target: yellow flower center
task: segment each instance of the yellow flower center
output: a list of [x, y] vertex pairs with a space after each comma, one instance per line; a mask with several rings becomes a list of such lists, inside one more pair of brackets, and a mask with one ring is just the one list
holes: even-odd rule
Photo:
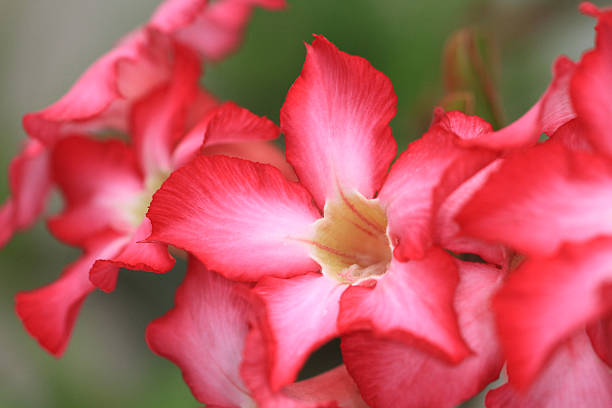
[[335, 200], [328, 200], [325, 205], [324, 216], [313, 224], [314, 232], [311, 240], [310, 255], [321, 266], [323, 275], [344, 284], [358, 284], [368, 280], [381, 277], [387, 270], [392, 257], [392, 248], [387, 232], [387, 218], [384, 210], [377, 199], [367, 199], [360, 194], [356, 192], [348, 195], [341, 192]]

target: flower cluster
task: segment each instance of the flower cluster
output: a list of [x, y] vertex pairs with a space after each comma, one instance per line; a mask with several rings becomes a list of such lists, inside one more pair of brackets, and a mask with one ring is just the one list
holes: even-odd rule
[[[452, 407], [478, 394], [506, 368], [508, 382], [486, 394], [487, 407], [611, 407], [612, 403], [612, 144], [607, 127], [612, 117], [612, 12], [586, 3], [580, 9], [598, 20], [596, 45], [576, 63], [563, 56], [555, 62], [552, 83], [537, 103], [517, 121], [499, 131], [477, 116], [436, 108], [429, 130], [399, 155], [389, 124], [396, 113], [397, 98], [389, 79], [363, 58], [346, 54], [320, 34], [306, 47], [306, 61], [280, 112], [280, 126], [231, 102], [222, 103], [199, 85], [203, 62], [222, 58], [237, 47], [254, 7], [282, 9], [285, 0], [166, 0], [144, 26], [129, 34], [88, 69], [65, 96], [46, 109], [25, 115], [23, 123], [30, 138], [9, 169], [12, 196], [0, 207], [1, 245], [41, 216], [51, 189], [56, 188], [64, 200], [64, 210], [47, 220], [49, 230], [58, 240], [81, 249], [84, 254], [49, 285], [16, 294], [16, 310], [27, 331], [51, 354], [59, 356], [65, 351], [83, 300], [95, 289], [112, 292], [121, 268], [160, 273], [170, 271], [175, 261], [169, 252], [189, 258], [186, 278], [176, 293], [174, 308], [148, 326], [145, 339], [153, 352], [176, 363], [196, 399], [212, 407]], [[313, 351], [339, 336], [344, 364], [310, 379], [298, 381], [298, 373]], [[285, 155], [271, 141], [283, 133]]]

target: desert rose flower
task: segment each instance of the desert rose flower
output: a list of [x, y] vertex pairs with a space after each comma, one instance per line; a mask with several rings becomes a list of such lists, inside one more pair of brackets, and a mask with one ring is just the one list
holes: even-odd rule
[[178, 365], [187, 384], [198, 401], [213, 406], [233, 408], [250, 407], [285, 407], [289, 408], [340, 407], [349, 408], [368, 407], [360, 398], [358, 389], [342, 365], [311, 379], [292, 384], [278, 391], [273, 391], [267, 383], [266, 374], [268, 367], [267, 346], [258, 327], [259, 301], [250, 294], [245, 284], [230, 281], [215, 273], [208, 270], [195, 258], [190, 258], [185, 280], [177, 290], [174, 309], [148, 325], [146, 336], [148, 344], [153, 351]]
[[155, 243], [139, 243], [151, 233], [151, 225], [145, 214], [152, 195], [171, 171], [200, 153], [220, 152], [270, 162], [287, 168], [281, 153], [265, 141], [279, 136], [279, 129], [267, 119], [258, 117], [232, 103], [227, 103], [205, 115], [200, 123], [177, 139], [175, 130], [180, 129], [186, 118], [186, 108], [195, 98], [197, 75], [193, 75], [191, 83], [184, 72], [175, 84], [180, 90], [172, 88], [161, 90], [135, 107], [132, 123], [133, 146], [118, 140], [99, 141], [81, 136], [65, 137], [57, 143], [53, 153], [52, 162], [54, 177], [66, 201], [64, 212], [48, 220], [50, 230], [58, 239], [84, 249], [83, 257], [67, 269], [58, 280], [42, 288], [17, 294], [16, 309], [27, 330], [52, 354], [60, 355], [66, 347], [79, 308], [86, 296], [97, 287], [108, 292], [114, 289], [120, 267], [153, 272], [166, 272], [173, 266], [174, 260], [168, 253], [166, 245]]
[[453, 305], [458, 276], [454, 259], [433, 241], [437, 208], [453, 190], [497, 156], [488, 150], [458, 147], [456, 132], [490, 131], [490, 125], [477, 118], [457, 115], [453, 122], [441, 121], [404, 153], [386, 174], [397, 149], [388, 124], [395, 112], [396, 98], [389, 80], [365, 60], [340, 51], [320, 35], [308, 49], [304, 69], [289, 92], [281, 114], [281, 127], [285, 134], [288, 161], [293, 165], [300, 183], [289, 182], [272, 166], [219, 156], [201, 157], [173, 173], [154, 197], [148, 214], [154, 229], [149, 240], [170, 243], [195, 255], [208, 267], [231, 279], [258, 282], [254, 289], [266, 306], [266, 324], [262, 325], [270, 346], [270, 385], [275, 391], [292, 382], [311, 351], [335, 336], [357, 330], [365, 330], [399, 341], [417, 344], [455, 363], [470, 354], [459, 330]]
[[608, 221], [612, 196], [612, 161], [607, 147], [608, 139], [602, 128], [612, 89], [612, 12], [598, 9], [588, 3], [581, 6], [582, 10], [598, 18], [596, 48], [585, 54], [577, 64], [568, 82], [570, 109], [575, 111], [575, 117], [560, 127], [547, 142], [522, 153], [510, 154], [459, 214], [458, 220], [465, 233], [491, 241], [509, 245], [528, 258], [511, 275], [494, 300], [500, 337], [506, 355], [509, 384], [493, 392], [488, 400], [491, 406], [575, 406], [578, 400], [583, 405], [605, 407], [612, 404], [612, 376], [610, 369], [612, 350], [610, 289], [612, 285], [612, 274], [609, 268], [612, 251], [612, 227]]

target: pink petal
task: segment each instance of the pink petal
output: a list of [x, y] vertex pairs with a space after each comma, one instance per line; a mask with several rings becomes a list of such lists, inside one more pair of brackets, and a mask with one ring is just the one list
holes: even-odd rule
[[262, 298], [266, 311], [264, 334], [270, 351], [269, 362], [270, 387], [274, 390], [293, 382], [310, 353], [323, 344], [338, 335], [336, 321], [338, 314], [338, 302], [345, 287], [319, 274], [306, 274], [287, 279], [264, 277], [253, 290]]
[[88, 277], [90, 268], [97, 257], [112, 255], [116, 250], [116, 243], [102, 238], [77, 261], [67, 267], [59, 278], [51, 284], [32, 290], [20, 292], [15, 296], [15, 307], [18, 315], [29, 334], [36, 339], [45, 350], [57, 357], [62, 355], [68, 343], [80, 308], [87, 295], [95, 289]]
[[65, 200], [65, 209], [61, 214], [49, 220], [49, 228], [56, 237], [74, 245], [79, 245], [92, 236], [109, 228], [119, 231], [132, 231], [133, 227], [130, 223], [128, 206], [131, 199], [144, 189], [142, 177], [138, 169], [133, 152], [127, 145], [120, 141], [111, 139], [103, 141], [89, 139], [84, 137], [72, 136], [63, 139], [56, 144], [52, 159], [53, 176]]
[[208, 123], [205, 131], [204, 146], [207, 147], [218, 144], [226, 144], [238, 142], [261, 140], [269, 140], [276, 139], [280, 134], [280, 129], [270, 120], [265, 117], [261, 117], [254, 114], [245, 108], [239, 106], [232, 102], [226, 102], [217, 109]]
[[[587, 330], [594, 348], [599, 357], [611, 367], [612, 367], [612, 317], [607, 317], [589, 326]], [[612, 290], [612, 286], [607, 284], [606, 290]], [[603, 295], [609, 298], [609, 296]]]
[[583, 152], [572, 152], [558, 143], [550, 142], [534, 148], [523, 154], [518, 154], [505, 160], [498, 171], [491, 175], [481, 190], [474, 194], [457, 218], [465, 233], [487, 240], [508, 244], [523, 253], [551, 255], [565, 242], [581, 242], [602, 234], [612, 234], [612, 221], [610, 205], [612, 201], [612, 164], [602, 158]]
[[244, 30], [250, 18], [254, 6], [260, 6], [271, 9], [279, 9], [285, 6], [285, 0], [222, 0], [211, 3], [203, 0], [167, 0], [156, 10], [149, 24], [163, 32], [171, 34], [181, 41], [197, 50], [207, 59], [219, 60], [237, 48], [242, 40]]
[[345, 367], [341, 366], [312, 378], [288, 385], [277, 391], [273, 391], [268, 380], [269, 364], [268, 353], [269, 349], [261, 332], [257, 327], [252, 327], [247, 337], [243, 362], [241, 366], [241, 373], [246, 384], [251, 390], [258, 407], [265, 408], [336, 408], [340, 406], [344, 408], [367, 408], [360, 396], [357, 388], [354, 382], [348, 374]]
[[459, 185], [495, 158], [496, 154], [491, 151], [475, 148], [463, 148], [456, 143], [456, 132], [459, 126], [472, 132], [485, 132], [491, 129], [490, 125], [479, 118], [467, 116], [458, 112], [449, 112], [444, 118], [430, 129], [423, 137], [412, 143], [394, 164], [380, 192], [379, 199], [386, 208], [391, 239], [397, 245], [393, 254], [401, 260], [422, 258], [433, 243], [434, 235], [433, 227], [438, 205]]
[[612, 371], [596, 355], [593, 351], [586, 335], [582, 332], [578, 334], [556, 351], [544, 370], [530, 388], [521, 393], [513, 388], [511, 384], [506, 384], [489, 392], [486, 397], [486, 407], [491, 408], [519, 408], [542, 407], [569, 408], [581, 407], [598, 408], [607, 408], [612, 406]]
[[503, 245], [498, 243], [491, 243], [471, 236], [461, 235], [461, 229], [454, 219], [474, 193], [480, 189], [491, 173], [495, 172], [502, 163], [502, 159], [497, 159], [481, 170], [463, 184], [444, 200], [440, 207], [435, 220], [434, 231], [434, 240], [441, 246], [446, 249], [458, 254], [464, 253], [473, 254], [477, 254], [487, 261], [499, 265], [504, 265], [508, 258], [509, 254], [509, 249]]
[[434, 247], [423, 260], [411, 261], [404, 263], [393, 260], [387, 273], [377, 282], [375, 287], [351, 286], [344, 293], [341, 299], [338, 323], [341, 334], [361, 330], [369, 330], [376, 336], [382, 336], [410, 344], [416, 344], [428, 351], [453, 362], [458, 362], [468, 355], [469, 351], [460, 333], [453, 304], [453, 300], [458, 279], [457, 274], [457, 267], [451, 256]]
[[463, 144], [467, 146], [477, 146], [494, 149], [501, 150], [522, 148], [535, 145], [543, 132], [551, 136], [558, 128], [576, 117], [570, 98], [570, 81], [576, 67], [575, 63], [562, 55], [555, 62], [553, 69], [553, 78], [548, 88], [537, 103], [524, 115], [511, 124], [495, 132], [466, 134], [461, 139]]
[[556, 347], [564, 340], [590, 323], [594, 323], [612, 311], [611, 298], [605, 296], [604, 289], [612, 284], [612, 272], [609, 267], [612, 260], [612, 239], [602, 238], [583, 244], [564, 247], [554, 258], [534, 259], [528, 260], [512, 273], [504, 286], [495, 298], [494, 305], [497, 313], [498, 327], [502, 344], [507, 358], [507, 369], [510, 382], [518, 388], [524, 389], [534, 380]]
[[[482, 264], [460, 262], [460, 282], [457, 288], [455, 303], [461, 330], [474, 354], [470, 355], [456, 365], [451, 365], [414, 346], [391, 340], [379, 338], [370, 333], [358, 332], [342, 336], [342, 349], [344, 360], [351, 374], [357, 383], [364, 397], [372, 407], [453, 407], [477, 394], [499, 376], [503, 363], [503, 357], [496, 337], [493, 314], [489, 306], [490, 297], [501, 283], [501, 272], [495, 268]], [[444, 385], [441, 393], [440, 385]]]
[[175, 265], [175, 260], [169, 255], [167, 246], [159, 243], [150, 243], [140, 242], [148, 237], [151, 232], [151, 224], [149, 219], [145, 218], [141, 225], [124, 247], [116, 256], [106, 259], [97, 259], [90, 272], [90, 279], [94, 285], [106, 292], [110, 292], [114, 290], [116, 284], [118, 269], [123, 268], [158, 273], [163, 273], [169, 271]]
[[571, 83], [571, 92], [572, 102], [578, 115], [581, 124], [585, 126], [587, 136], [595, 147], [609, 156], [612, 155], [612, 141], [605, 135], [609, 134], [609, 123], [612, 113], [612, 10], [601, 10], [593, 9], [590, 14], [598, 19], [595, 49], [585, 53], [579, 63]]
[[243, 406], [251, 401], [248, 390], [242, 381], [239, 370], [245, 339], [248, 329], [248, 318], [249, 304], [236, 289], [237, 285], [208, 270], [194, 258], [190, 258], [187, 274], [176, 294], [174, 308], [168, 313], [149, 324], [146, 331], [146, 339], [149, 346], [155, 353], [170, 360], [181, 369], [185, 381], [198, 401], [208, 404], [229, 407]]
[[171, 162], [172, 150], [177, 142], [183, 135], [188, 109], [198, 95], [198, 82], [201, 72], [199, 58], [190, 50], [181, 46], [175, 46], [175, 52], [172, 79], [166, 86], [159, 88], [134, 104], [130, 117], [130, 132], [141, 168], [145, 175], [155, 177], [161, 172], [170, 172], [173, 168]]
[[323, 209], [326, 199], [335, 196], [339, 188], [345, 191], [357, 191], [367, 198], [372, 198], [380, 187], [396, 152], [396, 144], [392, 136], [389, 122], [395, 114], [397, 98], [388, 77], [373, 68], [367, 60], [341, 52], [323, 36], [317, 36], [312, 45], [307, 45], [307, 56], [302, 72], [291, 88], [281, 112], [281, 126], [286, 139], [286, 152], [288, 160], [294, 167], [300, 180], [312, 194], [319, 207]]
[[10, 239], [15, 232], [28, 228], [35, 222], [44, 209], [51, 183], [49, 165], [49, 151], [35, 140], [28, 140], [24, 148], [11, 162], [9, 169], [9, 181], [11, 196], [0, 206], [0, 247], [4, 246]]
[[94, 131], [111, 127], [123, 131], [127, 130], [128, 115], [131, 102], [144, 95], [152, 89], [166, 81], [170, 77], [172, 62], [172, 46], [169, 39], [152, 30], [140, 29], [123, 38], [115, 48], [96, 61], [77, 81], [61, 99], [43, 110], [25, 115], [23, 121], [24, 127], [29, 134], [47, 144], [53, 143], [62, 135], [81, 130]]
[[311, 197], [300, 185], [286, 181], [277, 169], [271, 166], [223, 156], [197, 157], [186, 166], [173, 173], [154, 196], [147, 216], [152, 220], [153, 230], [150, 240], [168, 243], [193, 253], [211, 269], [216, 270], [233, 279], [256, 281], [265, 275], [290, 276], [320, 269], [308, 254], [308, 246], [300, 240], [308, 236], [311, 225], [320, 215], [312, 203]]

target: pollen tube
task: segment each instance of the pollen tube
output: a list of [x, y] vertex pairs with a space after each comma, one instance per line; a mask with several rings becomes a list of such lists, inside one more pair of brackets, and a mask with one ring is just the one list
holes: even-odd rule
[[359, 193], [355, 192], [350, 194], [339, 193], [337, 198], [326, 202], [324, 210], [324, 217], [316, 221], [313, 225], [314, 230], [312, 238], [309, 242], [311, 246], [310, 255], [322, 268], [322, 274], [343, 284], [358, 284], [370, 279], [376, 279], [385, 273], [392, 258], [392, 251], [387, 232], [387, 218], [384, 210], [377, 199], [367, 199]]

